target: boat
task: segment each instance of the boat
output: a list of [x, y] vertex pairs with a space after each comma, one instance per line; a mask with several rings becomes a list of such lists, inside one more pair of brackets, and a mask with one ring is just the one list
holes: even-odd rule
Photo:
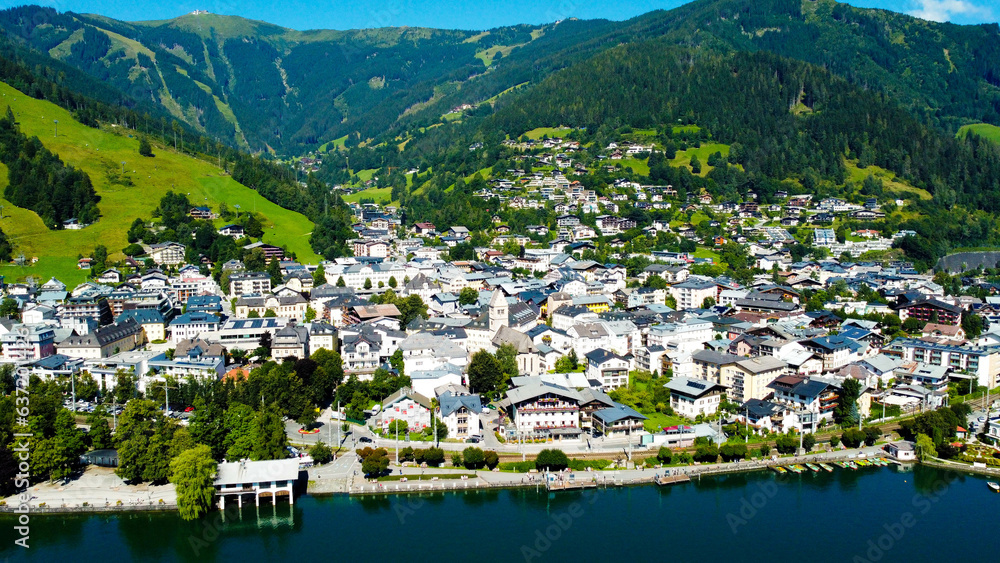
[[827, 472], [831, 472], [835, 469], [834, 468], [833, 466], [827, 463], [822, 463], [821, 462], [820, 467]]
[[819, 466], [812, 463], [805, 463], [806, 467], [814, 472], [818, 472], [822, 470]]
[[1000, 484], [999, 484], [995, 482], [987, 482], [988, 485], [993, 492], [1000, 492]]
[[857, 465], [861, 467], [865, 467], [869, 465], [868, 461], [866, 460], [860, 459], [855, 461], [856, 465]]
[[858, 466], [852, 461], [847, 461], [849, 462], [845, 462], [848, 468], [852, 470], [857, 470]]
[[802, 473], [805, 469], [798, 465], [791, 465], [786, 467], [786, 469], [798, 474], [798, 473]]
[[779, 474], [783, 474], [787, 473], [786, 469], [784, 467], [778, 466], [771, 466], [771, 469], [775, 472]]
[[807, 468], [802, 464], [796, 464], [795, 468], [796, 467], [800, 473], [803, 472], [807, 471]]

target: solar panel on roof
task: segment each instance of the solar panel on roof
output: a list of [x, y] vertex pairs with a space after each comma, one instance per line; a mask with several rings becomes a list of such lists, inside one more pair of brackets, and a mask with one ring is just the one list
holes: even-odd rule
[[688, 386], [693, 387], [699, 389], [705, 389], [706, 387], [707, 386], [703, 384], [698, 382], [692, 382], [688, 381]]

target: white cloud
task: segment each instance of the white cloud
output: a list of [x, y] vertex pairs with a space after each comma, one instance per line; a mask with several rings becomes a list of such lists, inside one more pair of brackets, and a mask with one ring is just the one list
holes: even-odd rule
[[985, 18], [991, 17], [991, 10], [985, 6], [981, 6], [967, 0], [913, 0], [914, 8], [910, 10], [909, 14], [918, 18], [939, 22], [950, 21], [958, 16]]

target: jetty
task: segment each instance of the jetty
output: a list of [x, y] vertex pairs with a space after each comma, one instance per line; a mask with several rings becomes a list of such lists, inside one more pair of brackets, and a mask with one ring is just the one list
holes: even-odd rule
[[654, 483], [659, 486], [668, 486], [677, 484], [686, 483], [691, 481], [690, 477], [686, 474], [679, 474], [677, 475], [662, 475], [654, 478]]

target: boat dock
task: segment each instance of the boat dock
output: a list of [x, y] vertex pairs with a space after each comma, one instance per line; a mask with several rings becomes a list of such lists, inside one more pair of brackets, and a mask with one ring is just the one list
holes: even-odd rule
[[546, 489], [553, 492], [558, 491], [594, 489], [598, 487], [597, 481], [559, 480], [550, 479], [546, 483]]
[[660, 486], [667, 486], [677, 484], [690, 482], [691, 480], [689, 476], [685, 474], [681, 474], [677, 475], [667, 475], [659, 476], [654, 478], [654, 483]]

